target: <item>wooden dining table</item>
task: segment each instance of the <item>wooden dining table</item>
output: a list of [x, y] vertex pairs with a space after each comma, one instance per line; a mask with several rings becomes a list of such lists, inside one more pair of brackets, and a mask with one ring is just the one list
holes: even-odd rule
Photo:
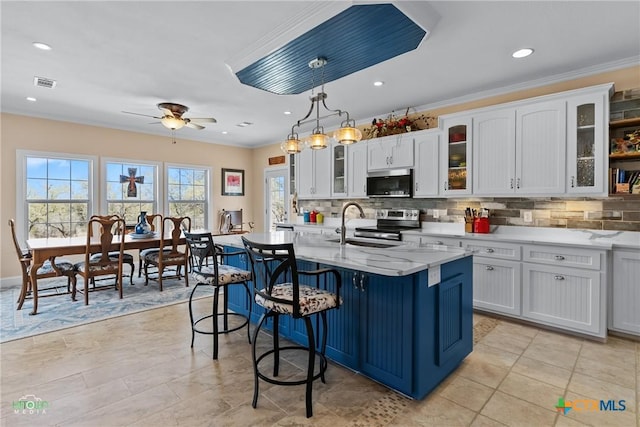
[[[37, 314], [38, 300], [37, 270], [49, 259], [53, 266], [56, 257], [68, 255], [73, 255], [84, 254], [86, 250], [87, 239], [85, 235], [80, 237], [56, 238], [42, 238], [28, 239], [27, 244], [31, 252], [33, 263], [30, 272], [30, 276], [32, 287], [33, 309], [31, 315]], [[124, 250], [134, 250], [152, 248], [159, 248], [161, 243], [161, 238], [160, 233], [154, 233], [154, 235], [147, 238], [132, 238], [130, 234], [123, 235], [125, 240], [124, 245]], [[121, 236], [114, 236], [112, 243], [112, 250], [117, 251], [119, 248]], [[96, 236], [95, 252], [100, 251], [100, 246], [98, 238]], [[183, 234], [178, 242], [181, 244], [187, 244]], [[166, 242], [170, 242], [170, 236], [168, 232], [165, 239]], [[26, 289], [22, 289], [22, 295], [26, 295]]]

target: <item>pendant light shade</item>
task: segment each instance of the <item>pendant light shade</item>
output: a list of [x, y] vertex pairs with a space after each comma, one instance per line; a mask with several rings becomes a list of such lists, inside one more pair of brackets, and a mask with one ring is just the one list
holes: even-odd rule
[[[340, 128], [332, 134], [332, 138], [345, 145], [356, 143], [362, 139], [362, 134], [360, 130], [355, 127], [355, 121], [349, 119], [349, 113], [338, 109], [333, 111], [327, 107], [325, 102], [327, 95], [324, 91], [324, 80], [322, 77], [322, 90], [316, 95], [310, 96], [311, 105], [309, 110], [305, 117], [299, 120], [292, 128], [291, 134], [287, 138], [281, 145], [282, 151], [289, 154], [300, 152], [304, 147], [301, 145], [296, 133], [294, 132], [295, 128], [314, 119], [307, 120], [315, 110], [316, 114], [315, 120], [316, 125], [309, 137], [305, 138], [305, 145], [310, 148], [316, 150], [327, 148], [331, 138], [325, 134], [324, 130], [320, 123], [321, 118], [325, 118], [335, 115], [341, 116], [346, 115], [346, 120], [342, 122]], [[326, 58], [317, 58], [308, 63], [311, 70], [322, 69], [327, 63]], [[330, 113], [320, 117], [320, 105], [321, 105]]]
[[312, 133], [306, 140], [306, 145], [310, 148], [316, 150], [327, 148], [329, 144], [329, 137], [325, 134], [324, 134], [322, 130], [317, 130]]
[[333, 133], [333, 138], [339, 142], [340, 144], [347, 145], [355, 143], [362, 139], [362, 133], [359, 129], [347, 122], [343, 122], [340, 128]]
[[301, 152], [304, 147], [302, 143], [298, 138], [297, 134], [293, 134], [288, 136], [287, 140], [281, 144], [281, 150], [288, 154], [295, 154]]

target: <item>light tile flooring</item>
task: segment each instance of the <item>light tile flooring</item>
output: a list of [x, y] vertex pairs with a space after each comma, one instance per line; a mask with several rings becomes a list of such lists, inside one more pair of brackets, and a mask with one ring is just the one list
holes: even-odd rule
[[[474, 316], [479, 342], [459, 368], [423, 401], [409, 400], [363, 377], [335, 365], [329, 367], [326, 384], [314, 384], [314, 418], [304, 418], [304, 387], [283, 387], [262, 385], [257, 409], [252, 409], [253, 376], [250, 360], [250, 348], [242, 331], [221, 338], [220, 360], [213, 362], [211, 337], [199, 335], [193, 350], [189, 347], [190, 333], [186, 304], [178, 305], [157, 309], [7, 343], [1, 345], [1, 426], [59, 425], [64, 426], [286, 426], [303, 425], [326, 426], [557, 426], [622, 426], [639, 427], [640, 361], [640, 343], [616, 338], [602, 344], [479, 315]], [[571, 410], [566, 416], [554, 410], [560, 396], [570, 401], [585, 399], [625, 400], [626, 411], [608, 412]], [[33, 395], [49, 403], [45, 414], [15, 414], [11, 404], [25, 395]], [[294, 372], [299, 361], [291, 360], [284, 368]], [[198, 302], [204, 309], [210, 302], [206, 299]]]

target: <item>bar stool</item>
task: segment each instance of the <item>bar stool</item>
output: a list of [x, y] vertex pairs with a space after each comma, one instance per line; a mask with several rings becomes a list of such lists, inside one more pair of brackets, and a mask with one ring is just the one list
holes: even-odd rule
[[[221, 263], [226, 258], [233, 256], [243, 255], [245, 251], [223, 252], [221, 247], [215, 245], [211, 233], [194, 233], [184, 232], [185, 237], [188, 245], [193, 267], [192, 276], [197, 282], [190, 295], [189, 302], [189, 310], [192, 332], [191, 348], [193, 348], [196, 333], [213, 335], [213, 359], [218, 359], [218, 334], [226, 334], [247, 327], [247, 337], [250, 344], [251, 342], [249, 327], [249, 321], [251, 314], [251, 304], [249, 304], [249, 312], [247, 316], [241, 314], [228, 311], [228, 292], [223, 292], [223, 311], [219, 314], [219, 294], [220, 288], [235, 285], [243, 285], [250, 303], [251, 296], [247, 282], [251, 280], [251, 272]], [[195, 319], [192, 304], [194, 294], [199, 286], [213, 286], [214, 290], [212, 313]], [[229, 328], [229, 316], [243, 317], [244, 321], [238, 326]], [[198, 324], [208, 319], [212, 319], [212, 331], [207, 331], [198, 328]], [[219, 330], [218, 319], [221, 315], [223, 320], [223, 328]]]
[[[298, 270], [294, 250], [293, 243], [272, 244], [253, 242], [243, 236], [242, 240], [250, 261], [254, 282], [254, 290], [255, 302], [265, 309], [253, 333], [252, 346], [252, 358], [254, 369], [254, 393], [252, 405], [256, 409], [258, 399], [260, 379], [272, 384], [288, 386], [306, 384], [305, 401], [307, 418], [312, 417], [312, 390], [313, 382], [318, 379], [325, 383], [324, 375], [327, 368], [325, 353], [327, 337], [327, 325], [326, 312], [331, 309], [338, 308], [341, 303], [339, 292], [342, 281], [337, 270], [328, 268], [311, 271]], [[278, 380], [280, 350], [301, 350], [308, 353], [306, 379]], [[280, 346], [278, 332], [279, 315], [287, 315], [295, 319], [303, 319], [306, 329], [308, 346], [296, 345]], [[273, 348], [257, 356], [257, 340], [259, 332], [269, 318], [273, 319]], [[311, 317], [315, 314], [319, 314], [322, 322], [323, 333], [320, 345], [317, 349]], [[273, 375], [269, 376], [260, 371], [259, 363], [269, 355], [273, 355]], [[316, 277], [317, 287], [298, 283], [301, 275]], [[329, 273], [335, 277], [335, 294], [326, 289]], [[318, 373], [315, 368], [316, 355], [320, 358]], [[320, 277], [324, 277], [324, 288], [319, 288]]]

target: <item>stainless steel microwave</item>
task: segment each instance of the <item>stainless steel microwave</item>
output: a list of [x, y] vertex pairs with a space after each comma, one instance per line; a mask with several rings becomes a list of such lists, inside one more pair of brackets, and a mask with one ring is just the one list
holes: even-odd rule
[[413, 193], [413, 169], [397, 169], [395, 170], [390, 170], [370, 172], [367, 177], [367, 196], [372, 197], [412, 197]]

